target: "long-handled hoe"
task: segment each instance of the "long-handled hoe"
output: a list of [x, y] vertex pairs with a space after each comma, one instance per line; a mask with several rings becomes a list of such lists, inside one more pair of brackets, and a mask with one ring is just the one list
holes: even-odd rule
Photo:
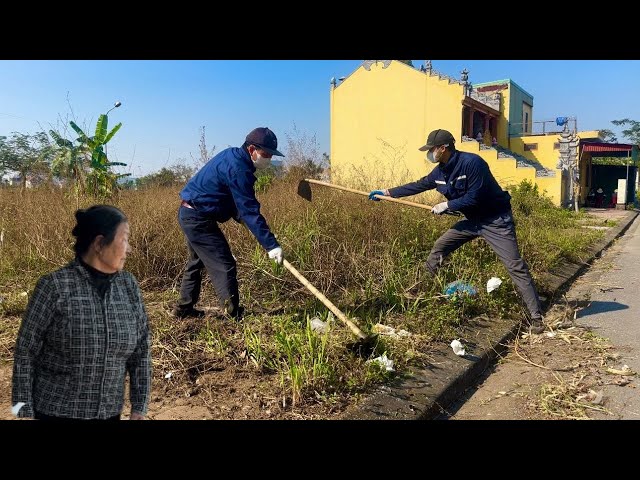
[[349, 348], [363, 356], [369, 356], [374, 352], [378, 339], [378, 335], [367, 335], [352, 321], [347, 318], [345, 314], [341, 311], [324, 295], [316, 288], [294, 267], [284, 258], [283, 265], [310, 291], [338, 318], [349, 327], [353, 334], [357, 336], [358, 340], [350, 344]]
[[[336, 185], [330, 183], [312, 179], [304, 179], [299, 182], [297, 191], [298, 195], [307, 200], [312, 201], [312, 193], [310, 183], [328, 187], [361, 195], [369, 196], [368, 192], [361, 191], [347, 187]], [[434, 207], [427, 205], [395, 198], [387, 196], [375, 195], [375, 198], [381, 200], [419, 208], [431, 210]], [[445, 213], [449, 215], [461, 216], [460, 212], [446, 211]]]

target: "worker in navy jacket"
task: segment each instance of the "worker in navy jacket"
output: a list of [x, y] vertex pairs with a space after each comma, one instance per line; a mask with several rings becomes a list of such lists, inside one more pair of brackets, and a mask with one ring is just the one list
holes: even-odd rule
[[173, 313], [180, 318], [204, 316], [204, 311], [194, 308], [199, 299], [203, 268], [206, 268], [224, 312], [232, 318], [241, 319], [243, 310], [239, 302], [236, 262], [219, 224], [232, 218], [245, 224], [274, 262], [281, 264], [284, 258], [282, 249], [260, 211], [260, 205], [255, 195], [254, 185], [256, 180], [255, 170], [269, 167], [273, 155], [285, 156], [277, 150], [277, 137], [270, 129], [265, 127], [252, 130], [241, 147], [230, 147], [217, 154], [199, 171], [189, 181], [180, 193], [181, 201], [178, 218], [181, 227], [186, 237], [190, 256], [183, 276], [179, 299]]
[[384, 190], [373, 190], [368, 197], [373, 200], [378, 200], [375, 195], [389, 196], [395, 198], [414, 195], [434, 188], [448, 200], [434, 206], [431, 211], [436, 214], [448, 213], [457, 211], [463, 213], [467, 219], [458, 222], [437, 240], [428, 257], [426, 267], [434, 275], [447, 256], [467, 242], [479, 236], [483, 237], [501, 260], [522, 296], [530, 314], [528, 321], [531, 332], [538, 334], [544, 330], [540, 300], [526, 262], [521, 258], [517, 243], [515, 227], [512, 215], [509, 193], [502, 190], [489, 169], [488, 165], [479, 155], [455, 150], [455, 140], [451, 133], [440, 128], [429, 133], [426, 144], [418, 150], [427, 152], [427, 159], [437, 165], [428, 175], [415, 182]]

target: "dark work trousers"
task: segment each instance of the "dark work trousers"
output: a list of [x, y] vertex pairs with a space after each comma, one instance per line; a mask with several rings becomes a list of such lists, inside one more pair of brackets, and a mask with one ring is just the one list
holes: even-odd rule
[[228, 243], [216, 220], [201, 214], [194, 210], [180, 205], [178, 216], [179, 223], [186, 237], [189, 253], [189, 257], [182, 280], [178, 308], [185, 309], [192, 308], [198, 302], [201, 289], [202, 271], [205, 267], [224, 311], [231, 316], [237, 315], [239, 302], [236, 262], [232, 254]]
[[467, 242], [480, 236], [488, 243], [504, 265], [522, 297], [532, 318], [542, 318], [542, 309], [539, 297], [527, 265], [520, 255], [517, 242], [515, 228], [511, 211], [479, 221], [463, 220], [457, 223], [437, 240], [428, 257], [426, 266], [432, 274], [436, 273], [445, 260], [447, 256]]

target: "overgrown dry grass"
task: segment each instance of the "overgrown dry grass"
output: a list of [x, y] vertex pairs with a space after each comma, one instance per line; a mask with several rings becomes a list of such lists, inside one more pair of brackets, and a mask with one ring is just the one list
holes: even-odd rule
[[[296, 196], [297, 178], [279, 179], [259, 195], [263, 213], [292, 264], [343, 311], [359, 320], [366, 331], [378, 322], [413, 332], [411, 341], [397, 342], [383, 338], [376, 351], [392, 353], [398, 370], [410, 363], [428, 363], [428, 342], [449, 338], [466, 319], [482, 313], [502, 317], [522, 314], [519, 299], [503, 266], [483, 240], [470, 242], [452, 255], [450, 264], [434, 279], [425, 275], [422, 267], [435, 240], [456, 221], [450, 217], [438, 217], [421, 210], [369, 201], [365, 198], [317, 187], [312, 204]], [[174, 300], [187, 253], [184, 238], [177, 221], [179, 187], [122, 192], [111, 201], [125, 212], [130, 219], [132, 252], [125, 267], [136, 276], [144, 292], [154, 329], [154, 361], [161, 371], [174, 371], [177, 378], [207, 371], [220, 359], [253, 363], [258, 371], [276, 376], [283, 390], [294, 400], [301, 401], [310, 395], [350, 395], [387, 376], [377, 367], [345, 352], [344, 345], [349, 335], [341, 325], [335, 323], [328, 341], [309, 329], [308, 320], [315, 315], [327, 320], [327, 311], [288, 271], [273, 264], [245, 227], [230, 220], [223, 226], [237, 259], [242, 299], [250, 314], [243, 329], [229, 332], [212, 325], [181, 333], [168, 312]], [[21, 194], [13, 189], [0, 189], [0, 286], [2, 325], [0, 335], [3, 340], [14, 336], [28, 297], [20, 294], [31, 291], [38, 277], [66, 264], [72, 257], [74, 211], [98, 202], [58, 190], [30, 190]], [[580, 258], [586, 248], [603, 233], [579, 228], [575, 214], [553, 208], [548, 201], [524, 187], [514, 190], [513, 202], [521, 250], [536, 279], [563, 258]], [[442, 297], [443, 286], [457, 278], [478, 286], [479, 295], [453, 302]], [[491, 276], [501, 276], [504, 285], [490, 296], [483, 287]], [[204, 285], [203, 305], [217, 304], [209, 285]]]

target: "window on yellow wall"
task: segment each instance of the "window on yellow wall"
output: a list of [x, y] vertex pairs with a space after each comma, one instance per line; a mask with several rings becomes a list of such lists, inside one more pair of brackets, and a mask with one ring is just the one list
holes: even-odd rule
[[536, 143], [528, 143], [530, 144], [525, 143], [524, 146], [524, 151], [528, 151], [537, 150], [538, 148], [538, 144]]

